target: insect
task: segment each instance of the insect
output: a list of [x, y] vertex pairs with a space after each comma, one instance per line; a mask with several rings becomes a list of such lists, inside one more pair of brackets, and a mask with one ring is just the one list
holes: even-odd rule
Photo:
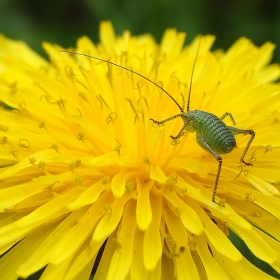
[[61, 52], [66, 52], [72, 54], [84, 56], [108, 63], [137, 75], [148, 81], [156, 86], [171, 98], [180, 110], [180, 113], [160, 121], [153, 119], [149, 119], [155, 124], [160, 126], [176, 118], [181, 118], [184, 124], [176, 136], [170, 136], [173, 141], [177, 141], [183, 136], [185, 131], [193, 133], [196, 133], [196, 139], [199, 146], [206, 151], [213, 155], [218, 162], [218, 167], [215, 181], [212, 196], [212, 202], [217, 203], [215, 199], [219, 181], [222, 165], [222, 158], [219, 154], [226, 154], [231, 152], [236, 146], [236, 142], [235, 135], [240, 134], [251, 136], [240, 158], [240, 162], [250, 167], [252, 164], [244, 161], [244, 158], [255, 136], [255, 132], [251, 129], [245, 130], [226, 125], [222, 120], [228, 116], [231, 120], [232, 124], [236, 125], [235, 121], [231, 113], [227, 112], [223, 114], [220, 118], [211, 113], [200, 110], [190, 110], [190, 102], [192, 86], [192, 81], [196, 63], [200, 46], [200, 39], [193, 65], [191, 75], [187, 101], [186, 112], [184, 110], [174, 98], [162, 87], [155, 82], [140, 74], [115, 63], [89, 55], [65, 50], [61, 50]]

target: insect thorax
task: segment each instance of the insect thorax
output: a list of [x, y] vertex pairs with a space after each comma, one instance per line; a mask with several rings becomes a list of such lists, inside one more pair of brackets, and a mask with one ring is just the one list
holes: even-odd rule
[[[185, 124], [188, 123], [186, 130], [190, 132], [196, 132], [197, 136], [199, 136], [204, 139], [207, 143], [213, 150], [219, 154], [223, 154], [231, 152], [236, 146], [236, 142], [233, 134], [229, 127], [218, 117], [210, 113], [198, 110], [194, 110], [183, 114], [183, 119]], [[199, 142], [198, 143], [201, 147], [205, 149]]]

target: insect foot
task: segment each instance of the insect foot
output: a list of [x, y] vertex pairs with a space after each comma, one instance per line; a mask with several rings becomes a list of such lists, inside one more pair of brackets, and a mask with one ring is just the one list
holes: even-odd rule
[[244, 161], [241, 162], [247, 166], [253, 166], [253, 164], [252, 163], [248, 163]]
[[247, 130], [239, 130], [235, 131], [235, 134], [251, 135], [251, 136], [244, 150], [240, 159], [240, 162], [246, 165], [247, 166], [253, 166], [253, 164], [251, 163], [246, 162], [245, 163], [244, 158], [252, 142], [255, 137], [255, 131], [251, 129]]
[[160, 121], [155, 120], [153, 119], [149, 119], [154, 123], [152, 124], [160, 125]]

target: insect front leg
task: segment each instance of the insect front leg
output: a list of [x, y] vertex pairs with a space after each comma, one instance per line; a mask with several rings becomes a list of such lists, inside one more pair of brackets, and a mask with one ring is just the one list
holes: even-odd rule
[[191, 124], [194, 120], [193, 117], [189, 117], [187, 118], [183, 115], [181, 115], [182, 118], [184, 122], [184, 125], [176, 136], [174, 136], [170, 135], [171, 139], [173, 140], [177, 140], [184, 134], [184, 130], [186, 130], [186, 128], [191, 126]]
[[247, 134], [251, 135], [251, 136], [244, 150], [240, 159], [240, 163], [241, 162], [248, 166], [252, 166], [252, 164], [244, 161], [244, 158], [253, 140], [255, 136], [255, 134], [254, 130], [244, 130], [232, 127], [228, 127], [234, 135], [240, 134], [247, 135]]
[[173, 140], [177, 140], [184, 134], [185, 126], [182, 127], [182, 128], [176, 136], [174, 136], [170, 135], [171, 139]]
[[201, 136], [197, 135], [196, 134], [196, 138], [199, 145], [201, 147], [205, 150], [212, 154], [215, 157], [219, 164], [218, 163], [218, 168], [216, 178], [214, 187], [212, 197], [212, 202], [216, 203], [215, 199], [218, 186], [220, 176], [222, 165], [222, 159], [209, 145], [206, 140], [204, 140]]
[[182, 114], [179, 114], [175, 115], [164, 120], [160, 121], [159, 121], [152, 119], [149, 120], [153, 121], [153, 123], [158, 125], [162, 125], [167, 122], [179, 117], [182, 117]]

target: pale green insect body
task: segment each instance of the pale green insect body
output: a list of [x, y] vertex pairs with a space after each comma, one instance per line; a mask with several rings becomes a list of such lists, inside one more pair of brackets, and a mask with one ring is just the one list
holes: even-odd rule
[[[222, 120], [227, 116], [229, 116], [234, 126], [236, 124], [231, 113], [225, 112], [220, 118], [208, 112], [197, 110], [189, 111], [189, 101], [187, 107], [187, 112], [184, 112], [180, 105], [175, 100], [175, 102], [180, 109], [182, 113], [173, 116], [161, 121], [158, 121], [151, 119], [156, 125], [161, 125], [176, 118], [181, 117], [184, 123], [184, 125], [176, 136], [170, 136], [173, 140], [177, 141], [184, 135], [185, 131], [189, 132], [196, 133], [196, 139], [199, 146], [214, 156], [218, 162], [218, 167], [212, 197], [212, 201], [216, 203], [216, 196], [222, 165], [222, 157], [218, 154], [226, 154], [231, 152], [236, 146], [236, 141], [234, 135], [239, 134], [247, 135], [248, 134], [251, 136], [240, 158], [240, 162], [248, 166], [253, 164], [244, 161], [244, 158], [255, 136], [255, 132], [252, 130], [244, 130], [229, 126], [226, 125]], [[174, 99], [170, 96], [173, 101]], [[190, 98], [190, 91], [189, 96]]]
[[186, 109], [186, 113], [180, 105], [169, 93], [159, 86], [158, 87], [170, 97], [180, 110], [182, 112], [161, 121], [159, 121], [152, 119], [153, 123], [160, 126], [167, 122], [179, 117], [181, 117], [184, 123], [184, 125], [176, 136], [170, 136], [173, 141], [178, 141], [184, 135], [185, 131], [189, 132], [196, 133], [196, 138], [198, 145], [215, 157], [218, 162], [218, 166], [212, 197], [212, 201], [216, 204], [216, 196], [222, 165], [222, 157], [218, 154], [226, 154], [231, 152], [236, 146], [236, 141], [234, 135], [241, 134], [245, 135], [249, 134], [251, 136], [240, 158], [240, 162], [248, 166], [253, 164], [244, 161], [244, 158], [255, 136], [255, 132], [252, 130], [246, 130], [240, 129], [226, 125], [222, 120], [227, 116], [229, 116], [234, 126], [236, 124], [232, 115], [227, 112], [219, 118], [211, 113], [199, 110], [190, 111], [190, 101], [192, 85], [192, 79], [200, 45], [200, 39], [192, 71]]
[[186, 131], [192, 132], [196, 132], [197, 142], [204, 150], [208, 151], [208, 149], [204, 147], [204, 142], [200, 139], [207, 139], [208, 144], [216, 153], [221, 154], [226, 154], [231, 152], [236, 146], [236, 141], [232, 131], [230, 129], [221, 119], [214, 115], [210, 113], [198, 110], [194, 110], [186, 113], [182, 114], [182, 118], [184, 121], [184, 123], [189, 123], [186, 127]]

